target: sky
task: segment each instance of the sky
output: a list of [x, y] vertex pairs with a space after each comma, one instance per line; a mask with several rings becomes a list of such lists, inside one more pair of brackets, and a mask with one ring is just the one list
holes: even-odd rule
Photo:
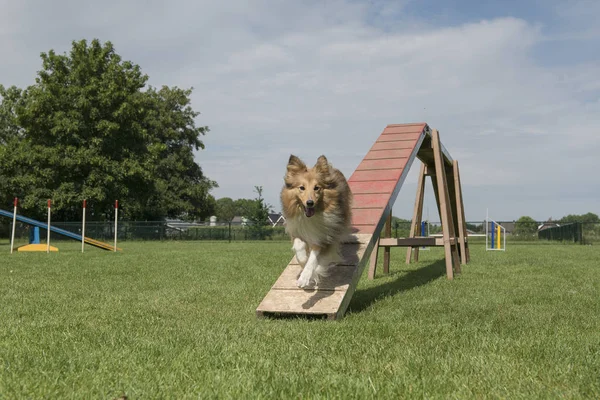
[[[483, 221], [488, 210], [491, 219], [509, 222], [525, 215], [541, 221], [570, 214], [600, 213], [600, 181], [595, 172], [600, 160], [600, 50], [599, 0], [544, 0], [420, 0], [310, 0], [146, 1], [142, 2], [67, 0], [0, 0], [0, 84], [24, 87], [33, 84], [41, 65], [40, 52], [67, 53], [75, 39], [111, 41], [122, 58], [139, 64], [152, 86], [193, 87], [192, 106], [198, 112], [197, 125], [211, 129], [202, 139], [206, 147], [195, 155], [205, 174], [220, 185], [211, 193], [216, 197], [255, 198], [254, 186], [263, 186], [263, 196], [276, 212], [281, 210], [279, 198], [288, 157], [294, 153], [311, 166], [322, 153], [349, 178], [387, 124], [425, 122], [440, 132], [441, 141], [460, 167], [467, 221]], [[394, 216], [411, 219], [420, 160], [415, 161], [394, 206]], [[429, 180], [425, 196], [425, 218], [440, 221]]]

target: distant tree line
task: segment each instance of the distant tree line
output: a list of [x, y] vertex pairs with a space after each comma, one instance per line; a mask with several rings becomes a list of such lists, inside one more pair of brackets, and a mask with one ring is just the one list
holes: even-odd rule
[[[518, 236], [531, 236], [537, 233], [539, 226], [542, 221], [536, 221], [532, 218], [528, 216], [522, 216], [515, 222], [515, 229], [513, 233]], [[589, 212], [581, 215], [574, 214], [570, 214], [563, 217], [558, 220], [554, 220], [550, 219], [543, 222], [554, 222], [560, 225], [563, 225], [571, 223], [594, 224], [600, 224], [600, 219], [597, 214]]]

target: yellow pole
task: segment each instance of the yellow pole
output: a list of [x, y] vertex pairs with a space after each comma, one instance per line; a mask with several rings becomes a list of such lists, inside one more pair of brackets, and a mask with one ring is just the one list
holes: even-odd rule
[[496, 236], [497, 244], [496, 248], [499, 249], [501, 248], [501, 242], [500, 237], [501, 233], [501, 229], [500, 225], [497, 225], [497, 234]]

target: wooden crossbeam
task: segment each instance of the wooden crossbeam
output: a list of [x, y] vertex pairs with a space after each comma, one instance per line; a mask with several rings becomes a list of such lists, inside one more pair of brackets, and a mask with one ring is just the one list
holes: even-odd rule
[[[390, 247], [416, 247], [414, 248], [429, 246], [433, 247], [438, 246], [444, 246], [444, 237], [427, 236], [429, 237], [420, 237], [398, 238], [380, 238], [378, 243], [379, 247], [389, 248]], [[456, 239], [454, 238], [450, 238], [450, 243], [455, 245]]]

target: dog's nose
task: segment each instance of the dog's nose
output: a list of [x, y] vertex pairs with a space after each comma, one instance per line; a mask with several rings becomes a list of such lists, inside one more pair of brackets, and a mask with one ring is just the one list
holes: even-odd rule
[[307, 200], [306, 204], [309, 208], [314, 206], [314, 201], [312, 200]]

